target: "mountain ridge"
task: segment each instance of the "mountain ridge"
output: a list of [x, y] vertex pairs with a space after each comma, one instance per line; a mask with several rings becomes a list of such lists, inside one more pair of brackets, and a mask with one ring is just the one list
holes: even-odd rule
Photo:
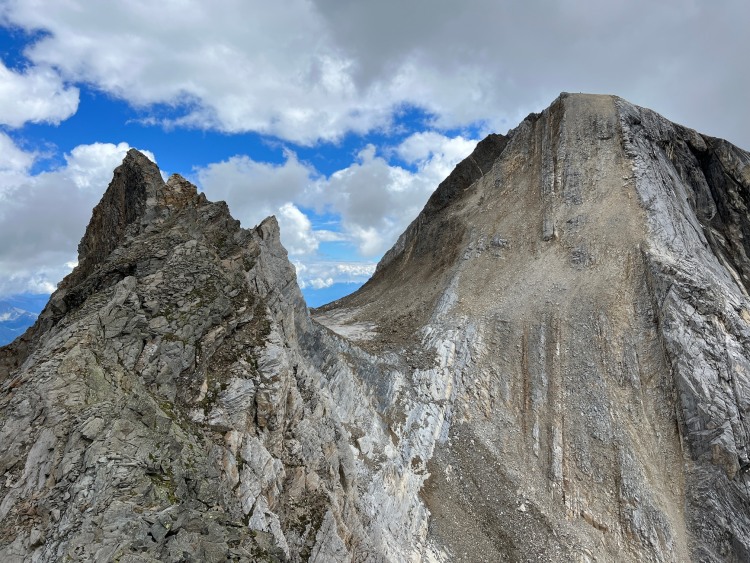
[[135, 150], [128, 153], [96, 209], [79, 247], [79, 265], [61, 284], [32, 329], [0, 352], [0, 554], [5, 560], [268, 561], [744, 561], [750, 553], [750, 520], [747, 487], [750, 393], [750, 320], [745, 203], [750, 196], [750, 156], [728, 143], [699, 134], [615, 97], [562, 94], [546, 111], [531, 115], [506, 135], [491, 135], [444, 181], [360, 291], [308, 313], [273, 217], [252, 229], [242, 229], [223, 202], [211, 203], [179, 175], [164, 181], [155, 165]]

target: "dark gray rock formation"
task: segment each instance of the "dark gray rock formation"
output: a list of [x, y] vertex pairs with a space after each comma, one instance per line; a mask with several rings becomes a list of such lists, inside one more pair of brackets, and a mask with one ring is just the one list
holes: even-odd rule
[[506, 136], [491, 135], [445, 180], [360, 291], [309, 315], [272, 217], [251, 231], [240, 228], [223, 203], [210, 203], [179, 175], [164, 183], [157, 168], [137, 151], [130, 151], [95, 211], [79, 248], [79, 263], [26, 334], [0, 351], [0, 561], [428, 561], [747, 561], [750, 557], [748, 414], [750, 398], [750, 219], [750, 155], [723, 141], [706, 137], [614, 97], [562, 94], [547, 111], [531, 115]]

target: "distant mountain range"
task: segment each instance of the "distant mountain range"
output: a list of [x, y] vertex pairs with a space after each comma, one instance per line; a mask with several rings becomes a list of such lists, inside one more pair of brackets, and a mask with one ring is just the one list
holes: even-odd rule
[[46, 304], [49, 298], [48, 295], [24, 294], [0, 299], [0, 346], [6, 345], [25, 332], [26, 329], [34, 323], [38, 315]]

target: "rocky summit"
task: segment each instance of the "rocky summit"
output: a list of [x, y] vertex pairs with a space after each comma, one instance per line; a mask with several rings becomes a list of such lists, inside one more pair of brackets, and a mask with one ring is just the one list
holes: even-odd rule
[[94, 212], [79, 247], [79, 265], [61, 284], [31, 329], [0, 351], [0, 562], [101, 561], [486, 562], [512, 561], [743, 562], [750, 560], [750, 216], [750, 155], [725, 141], [700, 134], [615, 97], [562, 94], [546, 111], [529, 116], [506, 135], [491, 135], [440, 184], [422, 211], [380, 263], [372, 279], [355, 294], [308, 312], [272, 217], [253, 229], [242, 229], [223, 202], [213, 203], [177, 174], [165, 182], [156, 166], [135, 149], [128, 153]]

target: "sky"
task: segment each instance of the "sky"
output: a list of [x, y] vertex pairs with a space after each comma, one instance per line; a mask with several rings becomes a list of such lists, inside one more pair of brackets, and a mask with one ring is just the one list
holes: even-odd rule
[[530, 112], [543, 110], [563, 91], [615, 94], [690, 127], [750, 149], [750, 63], [749, 2], [745, 0], [461, 0], [381, 0], [377, 2], [208, 0], [0, 0], [0, 296], [49, 293], [77, 262], [77, 246], [92, 212], [129, 147], [148, 153], [166, 174], [181, 173], [213, 200], [226, 200], [234, 217], [250, 228], [272, 213], [279, 219], [283, 239], [309, 304], [318, 305], [358, 288], [372, 273], [378, 260], [424, 205], [433, 190], [488, 132], [508, 132]]

